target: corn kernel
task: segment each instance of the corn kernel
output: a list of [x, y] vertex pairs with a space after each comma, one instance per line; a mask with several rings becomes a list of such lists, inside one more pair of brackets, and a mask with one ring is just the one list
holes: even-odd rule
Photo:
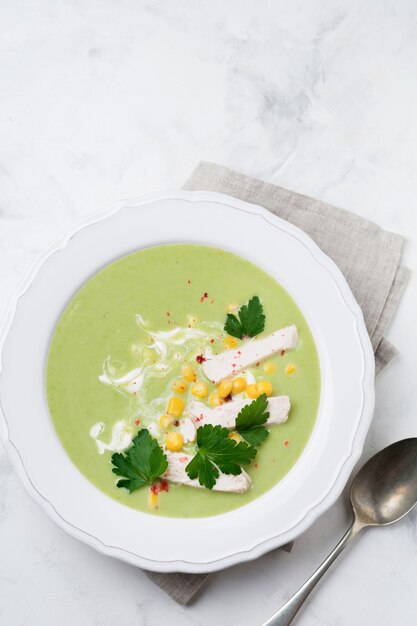
[[161, 415], [159, 419], [159, 423], [162, 428], [165, 429], [169, 428], [173, 421], [172, 416], [166, 415]]
[[189, 382], [194, 382], [196, 379], [196, 373], [194, 369], [187, 363], [184, 363], [182, 367], [182, 374], [185, 379]]
[[202, 381], [197, 381], [192, 387], [191, 392], [192, 390], [192, 394], [200, 398], [204, 398], [207, 397], [208, 393], [208, 387], [206, 383]]
[[242, 377], [237, 377], [237, 378], [233, 380], [232, 390], [231, 393], [233, 394], [237, 394], [242, 392], [245, 390], [247, 385], [246, 380]]
[[157, 509], [158, 507], [158, 494], [151, 490], [149, 491], [148, 502], [149, 508], [153, 509]]
[[285, 369], [285, 373], [289, 375], [290, 375], [294, 374], [296, 370], [296, 366], [293, 364], [288, 364], [286, 368]]
[[221, 398], [220, 397], [217, 392], [213, 392], [209, 397], [209, 402], [210, 406], [214, 408], [223, 404], [223, 399]]
[[235, 441], [236, 443], [240, 443], [242, 441], [242, 437], [236, 432], [231, 432], [233, 433], [229, 434], [228, 438]]
[[172, 390], [175, 392], [180, 393], [184, 393], [187, 389], [187, 383], [183, 380], [177, 380], [173, 382], [172, 386]]
[[268, 362], [264, 364], [263, 369], [266, 374], [271, 375], [276, 372], [276, 366], [275, 364], [271, 362]]
[[230, 394], [232, 390], [233, 384], [232, 380], [223, 380], [218, 387], [218, 393], [219, 397], [224, 398], [225, 398]]
[[258, 395], [265, 394], [268, 396], [272, 394], [273, 388], [271, 382], [268, 380], [262, 380], [256, 385], [258, 390]]
[[174, 396], [169, 399], [167, 410], [167, 413], [176, 417], [180, 417], [185, 407], [185, 405], [184, 401], [180, 398], [176, 396]]
[[226, 310], [227, 310], [228, 313], [235, 313], [238, 311], [239, 307], [239, 305], [235, 303], [233, 303], [228, 305]]
[[237, 345], [237, 341], [235, 338], [231, 336], [227, 336], [224, 340], [223, 342], [226, 349], [230, 349], [236, 347]]
[[256, 384], [251, 384], [246, 386], [246, 392], [249, 398], [254, 399], [256, 399], [260, 394], [260, 392], [258, 390], [258, 385]]
[[178, 432], [168, 432], [165, 439], [165, 444], [167, 449], [174, 452], [178, 452], [183, 446], [183, 436]]

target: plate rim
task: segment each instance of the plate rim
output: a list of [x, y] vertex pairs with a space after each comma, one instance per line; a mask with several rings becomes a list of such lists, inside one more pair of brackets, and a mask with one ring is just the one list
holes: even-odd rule
[[31, 286], [43, 264], [58, 251], [65, 248], [73, 236], [88, 226], [96, 224], [116, 214], [124, 207], [145, 205], [154, 202], [173, 199], [178, 200], [215, 202], [262, 216], [272, 226], [277, 225], [293, 235], [308, 249], [315, 259], [332, 277], [341, 295], [345, 305], [349, 308], [355, 320], [359, 343], [362, 349], [364, 365], [362, 383], [364, 398], [361, 414], [352, 441], [349, 454], [344, 461], [332, 485], [322, 499], [308, 510], [304, 517], [288, 531], [267, 539], [261, 539], [255, 546], [209, 562], [199, 563], [177, 560], [166, 561], [149, 559], [128, 551], [124, 548], [108, 545], [96, 537], [65, 520], [50, 501], [40, 493], [32, 482], [18, 450], [10, 438], [7, 420], [0, 398], [0, 432], [5, 449], [17, 473], [27, 492], [58, 526], [75, 538], [89, 545], [104, 554], [123, 560], [140, 567], [160, 572], [182, 571], [191, 573], [216, 571], [244, 561], [253, 560], [295, 538], [304, 532], [337, 500], [362, 452], [365, 438], [372, 420], [375, 400], [374, 380], [375, 370], [374, 354], [361, 310], [355, 299], [345, 278], [336, 263], [301, 229], [259, 205], [247, 202], [225, 194], [209, 191], [177, 191], [149, 194], [116, 202], [104, 209], [90, 214], [65, 231], [35, 259], [18, 287], [9, 300], [0, 328], [0, 376], [3, 370], [3, 348], [13, 323], [19, 302]]

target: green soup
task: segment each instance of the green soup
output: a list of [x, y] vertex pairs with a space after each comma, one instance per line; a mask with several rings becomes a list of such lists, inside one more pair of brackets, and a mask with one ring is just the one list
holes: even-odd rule
[[[59, 321], [51, 342], [47, 366], [47, 396], [53, 423], [66, 452], [83, 475], [107, 495], [132, 508], [155, 515], [179, 517], [199, 517], [220, 514], [247, 504], [266, 492], [285, 476], [303, 452], [314, 426], [320, 398], [320, 368], [314, 340], [302, 313], [287, 292], [270, 276], [251, 263], [231, 253], [214, 248], [195, 245], [165, 245], [135, 252], [109, 265], [90, 279], [72, 299]], [[191, 363], [199, 379], [206, 382], [209, 395], [217, 388], [206, 379], [194, 355], [209, 347], [215, 352], [226, 350], [227, 336], [223, 329], [228, 306], [245, 304], [255, 294], [261, 299], [266, 319], [263, 337], [280, 328], [293, 324], [298, 327], [299, 341], [296, 348], [261, 362], [247, 371], [252, 381], [269, 380], [273, 385], [273, 395], [288, 395], [291, 402], [290, 418], [283, 424], [270, 427], [268, 439], [260, 446], [253, 464], [245, 469], [251, 477], [252, 487], [243, 494], [226, 493], [174, 484], [169, 484], [169, 491], [159, 493], [157, 510], [149, 510], [149, 488], [142, 488], [132, 493], [116, 485], [118, 479], [112, 472], [111, 458], [115, 443], [121, 448], [139, 429], [154, 424], [152, 433], [163, 443], [166, 433], [159, 423], [160, 416], [165, 413], [170, 397], [179, 395], [172, 390], [172, 383], [181, 378], [181, 369], [185, 361]], [[181, 395], [186, 405], [193, 397], [190, 383]], [[134, 389], [135, 383], [141, 387], [137, 393]], [[208, 403], [210, 395], [200, 400]]]

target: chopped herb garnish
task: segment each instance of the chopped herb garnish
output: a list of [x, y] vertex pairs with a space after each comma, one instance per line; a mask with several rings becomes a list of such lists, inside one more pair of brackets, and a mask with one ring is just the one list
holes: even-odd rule
[[201, 485], [209, 489], [213, 488], [219, 475], [219, 470], [226, 474], [239, 475], [242, 471], [242, 465], [247, 465], [253, 460], [256, 454], [256, 450], [244, 442], [237, 443], [233, 440], [229, 438], [229, 431], [219, 425], [215, 426], [208, 424], [197, 429], [197, 443], [198, 449], [197, 453], [186, 467], [186, 472], [191, 479], [198, 479]]
[[244, 337], [254, 337], [263, 331], [265, 326], [265, 316], [263, 313], [263, 308], [258, 296], [254, 296], [249, 300], [248, 304], [242, 306], [239, 311], [237, 316], [228, 312], [226, 323], [223, 329], [230, 335], [241, 339]]
[[117, 486], [127, 488], [131, 493], [136, 490], [146, 485], [150, 486], [166, 471], [168, 464], [166, 456], [156, 440], [150, 434], [147, 429], [141, 429], [132, 441], [132, 445], [124, 454], [118, 453], [113, 454], [111, 460], [114, 466], [113, 473], [124, 478], [117, 482]]
[[265, 426], [269, 416], [267, 397], [266, 394], [262, 394], [252, 402], [241, 409], [236, 419], [236, 430], [247, 443], [256, 448], [268, 437], [269, 432]]

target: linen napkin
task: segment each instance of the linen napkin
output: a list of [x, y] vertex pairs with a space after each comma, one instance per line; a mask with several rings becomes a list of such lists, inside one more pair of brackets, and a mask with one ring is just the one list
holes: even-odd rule
[[[349, 212], [326, 203], [247, 176], [222, 166], [208, 162], [200, 162], [185, 184], [183, 189], [214, 191], [223, 193], [262, 206], [306, 232], [316, 243], [340, 268], [361, 308], [374, 351], [377, 375], [397, 355], [397, 349], [383, 337], [396, 309], [409, 275], [409, 270], [400, 265], [400, 261], [404, 238], [397, 234], [385, 231], [373, 223]], [[157, 584], [181, 605], [188, 604], [200, 589], [210, 574], [185, 574], [179, 573], [163, 574], [146, 572], [147, 576]], [[290, 551], [292, 544], [280, 548]]]

